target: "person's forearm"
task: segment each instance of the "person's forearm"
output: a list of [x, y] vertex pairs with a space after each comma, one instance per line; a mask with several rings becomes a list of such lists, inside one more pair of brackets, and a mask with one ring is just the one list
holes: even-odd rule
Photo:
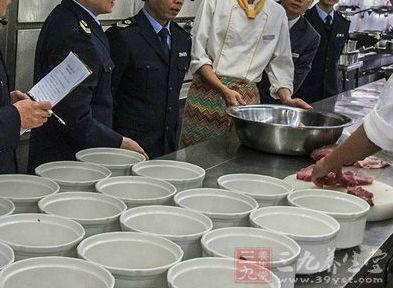
[[217, 91], [223, 93], [224, 95], [227, 89], [228, 89], [220, 80], [217, 76], [213, 69], [214, 68], [210, 65], [204, 65], [196, 72], [200, 74], [205, 81], [207, 81], [209, 85]]
[[341, 166], [354, 163], [356, 161], [361, 160], [381, 150], [381, 148], [376, 145], [371, 141], [369, 140], [365, 131], [363, 125], [362, 125], [342, 144], [337, 147], [331, 154], [326, 157], [326, 161], [336, 164]]

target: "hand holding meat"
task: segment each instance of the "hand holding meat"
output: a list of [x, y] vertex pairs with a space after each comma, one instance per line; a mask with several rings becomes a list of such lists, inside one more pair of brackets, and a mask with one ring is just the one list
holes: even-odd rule
[[48, 119], [51, 115], [49, 111], [52, 107], [51, 103], [46, 101], [44, 102], [35, 102], [29, 99], [24, 99], [17, 102], [13, 104], [19, 112], [21, 123], [21, 128], [26, 129], [30, 129], [39, 127], [46, 123]]
[[120, 148], [129, 150], [134, 151], [141, 154], [148, 160], [149, 158], [148, 156], [143, 149], [144, 148], [141, 148], [139, 144], [133, 140], [129, 138], [125, 137], [123, 137], [123, 140]]

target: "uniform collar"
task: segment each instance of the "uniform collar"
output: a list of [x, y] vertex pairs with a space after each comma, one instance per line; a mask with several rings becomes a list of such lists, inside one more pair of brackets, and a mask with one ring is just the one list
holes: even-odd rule
[[328, 14], [329, 13], [327, 13], [319, 7], [319, 4], [316, 4], [315, 6], [317, 10], [318, 14], [324, 23], [326, 18], [329, 14], [332, 17], [332, 22], [334, 19], [334, 9]]
[[77, 4], [87, 12], [98, 24], [99, 25], [101, 25], [99, 20], [98, 20], [97, 16], [96, 16], [87, 8], [78, 2], [79, 1], [73, 0], [73, 2], [75, 2]]
[[301, 16], [298, 16], [297, 18], [290, 20], [288, 20], [288, 25], [290, 30], [297, 22], [298, 22]]
[[149, 13], [144, 7], [142, 10], [146, 17], [149, 21], [153, 28], [157, 34], [164, 28], [168, 29], [169, 35], [171, 35], [170, 26], [170, 21], [166, 24], [168, 25], [163, 26], [149, 14]]

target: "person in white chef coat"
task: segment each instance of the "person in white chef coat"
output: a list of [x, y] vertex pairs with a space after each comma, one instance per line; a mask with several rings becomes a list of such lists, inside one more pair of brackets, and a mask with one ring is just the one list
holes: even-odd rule
[[227, 106], [254, 104], [260, 103], [258, 90], [255, 84], [261, 80], [263, 71], [266, 71], [271, 84], [270, 93], [273, 98], [280, 99], [283, 104], [310, 109], [309, 105], [300, 99], [292, 99], [294, 68], [292, 59], [288, 26], [288, 22], [285, 11], [282, 6], [272, 0], [203, 0], [198, 11], [192, 33], [193, 39], [190, 70], [193, 74], [193, 80], [187, 98], [184, 112], [181, 139], [181, 143], [183, 147], [207, 140], [228, 133], [231, 128], [231, 122], [225, 111]]
[[343, 165], [363, 159], [381, 150], [393, 151], [393, 81], [393, 77], [390, 77], [381, 94], [378, 103], [374, 108], [366, 117], [363, 124], [342, 144], [336, 148], [333, 152], [324, 158], [317, 162], [312, 174], [312, 181], [318, 185], [319, 179], [325, 176], [330, 172], [334, 172], [338, 175], [341, 175]]

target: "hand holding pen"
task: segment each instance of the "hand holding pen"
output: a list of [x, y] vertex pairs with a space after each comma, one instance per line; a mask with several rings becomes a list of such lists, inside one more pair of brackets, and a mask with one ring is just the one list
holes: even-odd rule
[[19, 91], [14, 91], [9, 94], [11, 94], [11, 102], [17, 109], [20, 115], [21, 121], [21, 127], [25, 129], [29, 129], [38, 127], [42, 125], [47, 122], [47, 118], [51, 117], [52, 115], [63, 125], [65, 125], [65, 122], [51, 110], [52, 106], [51, 102], [43, 101], [38, 102], [32, 97]]

